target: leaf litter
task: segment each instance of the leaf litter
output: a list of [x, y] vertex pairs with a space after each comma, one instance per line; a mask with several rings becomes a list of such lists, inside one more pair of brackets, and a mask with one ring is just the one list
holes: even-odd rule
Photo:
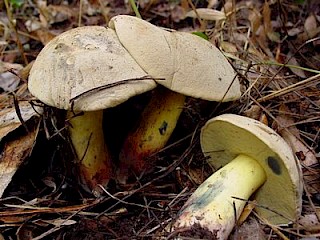
[[[159, 26], [187, 31], [202, 31], [208, 36], [210, 41], [221, 49], [233, 64], [241, 79], [243, 96], [239, 102], [218, 105], [195, 99], [189, 99], [173, 136], [168, 146], [153, 157], [155, 171], [135, 178], [124, 187], [112, 182], [103, 197], [97, 199], [83, 190], [79, 183], [73, 155], [65, 132], [66, 124], [63, 111], [39, 107], [27, 90], [26, 81], [30, 65], [26, 64], [33, 61], [43, 46], [55, 36], [69, 29], [82, 25], [105, 25], [112, 16], [119, 14], [133, 14], [129, 4], [118, 1], [26, 1], [18, 7], [8, 0], [9, 10], [1, 3], [0, 26], [1, 35], [0, 110], [1, 155], [0, 164], [0, 215], [2, 236], [7, 238], [44, 239], [49, 236], [55, 239], [103, 239], [110, 238], [159, 239], [168, 236], [163, 229], [174, 217], [188, 197], [204, 179], [212, 173], [201, 152], [197, 138], [201, 124], [213, 116], [228, 112], [249, 116], [270, 126], [283, 136], [293, 149], [303, 168], [305, 189], [302, 217], [297, 223], [284, 227], [273, 226], [252, 214], [245, 219], [245, 223], [237, 227], [231, 239], [240, 239], [243, 235], [247, 239], [254, 239], [254, 233], [258, 234], [260, 239], [319, 239], [320, 173], [319, 169], [320, 148], [319, 144], [320, 134], [320, 50], [320, 5], [316, 0], [295, 2], [291, 1], [207, 1], [138, 1], [142, 17]], [[141, 99], [133, 99], [118, 108], [105, 113], [120, 117], [130, 108], [142, 109]], [[121, 123], [110, 122], [113, 129], [121, 128]], [[13, 98], [18, 102], [18, 111]]]

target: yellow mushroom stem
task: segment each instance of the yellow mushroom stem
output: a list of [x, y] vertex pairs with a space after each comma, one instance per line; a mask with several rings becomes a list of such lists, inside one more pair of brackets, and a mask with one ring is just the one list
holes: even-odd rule
[[121, 149], [119, 157], [120, 162], [119, 171], [117, 175], [118, 180], [121, 182], [125, 181], [130, 169], [138, 175], [142, 172], [150, 167], [149, 162], [147, 158], [157, 152], [165, 146], [176, 126], [179, 117], [183, 109], [186, 96], [159, 86], [154, 92], [150, 101], [142, 113], [139, 123], [134, 130], [129, 133]]
[[69, 131], [72, 143], [79, 161], [79, 167], [82, 181], [85, 187], [92, 191], [97, 191], [97, 183], [106, 186], [111, 178], [112, 170], [110, 153], [109, 153], [105, 144], [102, 124], [103, 116], [103, 110], [96, 111], [86, 112], [75, 117], [73, 112], [68, 112], [67, 116], [70, 121]]
[[241, 214], [246, 203], [245, 201], [233, 198], [249, 199], [256, 190], [263, 185], [266, 180], [266, 175], [264, 170], [257, 161], [245, 155], [238, 155], [235, 159], [216, 172], [200, 185], [196, 191], [191, 196], [179, 212], [178, 217], [173, 226], [173, 229], [180, 233], [182, 237], [191, 233], [201, 232], [211, 239], [227, 239], [232, 230], [235, 225], [235, 222]]

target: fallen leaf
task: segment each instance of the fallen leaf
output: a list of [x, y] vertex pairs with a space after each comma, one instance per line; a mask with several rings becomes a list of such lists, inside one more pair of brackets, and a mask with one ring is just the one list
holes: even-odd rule
[[17, 87], [19, 84], [20, 80], [17, 76], [10, 72], [5, 72], [0, 74], [0, 89], [1, 87], [4, 91], [11, 92], [15, 91]]
[[320, 222], [318, 220], [317, 214], [315, 213], [310, 213], [312, 214], [307, 214], [300, 217], [299, 220], [299, 224], [301, 224], [304, 228], [306, 231], [311, 232], [319, 232], [320, 228]]
[[24, 136], [20, 136], [16, 139], [6, 143], [3, 150], [1, 154], [0, 163], [0, 197], [2, 197], [4, 191], [11, 181], [13, 176], [21, 164], [29, 154], [32, 149], [37, 133], [37, 129], [35, 129]]
[[43, 28], [36, 30], [35, 33], [43, 45], [45, 45], [55, 37], [56, 35], [52, 33], [46, 29], [41, 29]]
[[254, 209], [257, 203], [256, 201], [252, 201], [254, 202], [249, 202], [244, 208], [237, 222], [238, 225], [242, 225], [247, 219], [251, 213]]
[[28, 32], [32, 32], [37, 30], [41, 28], [42, 27], [41, 22], [37, 19], [33, 18], [35, 19], [30, 18], [32, 19], [28, 19], [25, 23], [26, 29], [27, 27]]
[[208, 0], [208, 3], [207, 8], [213, 8], [217, 6], [218, 6], [219, 2], [219, 0]]
[[206, 8], [198, 8], [198, 9], [190, 11], [187, 13], [186, 13], [185, 17], [200, 18], [204, 20], [209, 20], [216, 21], [223, 20], [226, 18], [225, 13], [217, 10]]
[[0, 61], [0, 88], [1, 88], [5, 91], [11, 92], [16, 90], [16, 89], [19, 84], [20, 80], [18, 76], [13, 73], [19, 74], [18, 73], [23, 67], [22, 65], [18, 64], [9, 63]]
[[298, 76], [302, 78], [306, 78], [305, 72], [301, 69], [299, 68], [300, 66], [296, 59], [292, 54], [292, 53], [289, 52], [287, 55], [288, 59], [289, 59], [288, 64], [293, 66], [288, 66], [291, 71]]
[[259, 120], [261, 118], [262, 112], [262, 108], [261, 110], [260, 106], [256, 105], [251, 105], [249, 108], [244, 111], [244, 115], [247, 117], [257, 120]]
[[52, 188], [52, 192], [55, 192], [57, 188], [57, 187], [56, 183], [55, 183], [53, 178], [51, 177], [47, 177], [43, 179], [42, 178], [43, 183], [47, 186], [51, 188]]
[[67, 226], [72, 225], [77, 223], [77, 221], [69, 219], [68, 221], [68, 219], [64, 219], [58, 218], [59, 219], [47, 220], [42, 220], [43, 222], [54, 225], [55, 226]]
[[44, 19], [45, 19], [42, 23], [42, 25], [46, 26], [46, 24], [53, 24], [65, 21], [71, 18], [76, 16], [76, 14], [69, 6], [59, 5], [48, 5], [48, 6], [45, 4], [41, 5], [38, 6], [41, 6], [41, 14]]
[[[296, 155], [297, 156], [302, 154], [304, 159], [300, 159], [303, 164], [307, 166], [311, 166], [317, 163], [318, 163], [317, 159], [313, 150], [309, 148], [301, 141], [300, 136], [299, 130], [294, 126], [294, 119], [290, 118], [288, 114], [283, 114], [283, 113], [287, 112], [287, 113], [291, 111], [284, 105], [281, 105], [279, 110], [281, 114], [280, 114], [276, 118], [277, 121], [283, 128], [279, 130], [280, 135], [282, 136], [291, 147]], [[288, 127], [285, 126], [290, 126]]]
[[[22, 124], [19, 118], [18, 119], [17, 111], [14, 106], [9, 108], [5, 108], [0, 110], [0, 141], [9, 133], [16, 129], [17, 128], [22, 125]], [[28, 121], [31, 117], [40, 115], [42, 111], [42, 108], [38, 107], [33, 108], [30, 103], [26, 102], [19, 102], [19, 111], [24, 122]]]
[[261, 18], [262, 18], [260, 13], [255, 9], [253, 9], [253, 10], [249, 12], [248, 17], [249, 22], [250, 20], [253, 36], [254, 37], [258, 30], [261, 25]]
[[264, 30], [266, 35], [272, 42], [276, 42], [279, 43], [280, 41], [280, 35], [277, 33], [273, 31], [273, 29], [271, 21], [271, 12], [269, 4], [269, 2], [265, 1], [263, 8], [263, 22]]
[[266, 0], [263, 7], [263, 13], [262, 11], [263, 16], [263, 20], [264, 30], [267, 36], [269, 36], [267, 35], [273, 32], [272, 28], [271, 19], [271, 12], [269, 4]]
[[315, 16], [313, 15], [315, 14], [312, 14], [308, 16], [305, 21], [304, 26], [306, 33], [309, 37], [310, 38], [315, 37], [314, 34], [314, 33], [317, 28], [317, 21]]
[[221, 41], [220, 46], [224, 52], [231, 53], [236, 53], [238, 52], [237, 48], [235, 44], [224, 41]]
[[193, 182], [199, 185], [203, 182], [205, 177], [203, 171], [201, 169], [197, 168], [190, 168], [188, 172], [189, 176]]

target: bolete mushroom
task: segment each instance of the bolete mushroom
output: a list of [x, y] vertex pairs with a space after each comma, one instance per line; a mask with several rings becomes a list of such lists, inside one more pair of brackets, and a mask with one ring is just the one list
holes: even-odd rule
[[208, 121], [202, 129], [200, 138], [203, 154], [208, 157], [209, 164], [217, 171], [199, 186], [182, 208], [173, 226], [175, 230], [186, 234], [192, 230], [200, 230], [212, 239], [226, 239], [235, 225], [235, 221], [240, 215], [248, 199], [255, 199], [257, 203], [255, 210], [262, 218], [273, 224], [286, 224], [296, 221], [301, 211], [302, 199], [302, 179], [301, 168], [288, 144], [274, 131], [267, 126], [255, 120], [245, 117], [232, 114], [224, 114]]
[[63, 33], [52, 40], [41, 51], [36, 59], [30, 72], [28, 87], [31, 93], [44, 103], [51, 106], [67, 110], [71, 127], [69, 128], [72, 142], [77, 155], [80, 161], [80, 168], [83, 182], [92, 191], [97, 184], [106, 185], [111, 176], [111, 168], [110, 155], [105, 145], [102, 127], [103, 109], [117, 106], [131, 97], [150, 90], [157, 85], [152, 79], [144, 80], [147, 74], [136, 62], [120, 43], [113, 29], [97, 26], [88, 26], [73, 29]]
[[151, 76], [155, 78], [162, 78], [157, 83], [163, 85], [166, 89], [161, 89], [156, 93], [142, 114], [140, 123], [128, 136], [123, 145], [120, 155], [120, 171], [125, 171], [129, 168], [139, 173], [145, 168], [146, 158], [165, 146], [175, 127], [178, 119], [183, 109], [186, 96], [190, 96], [211, 101], [220, 101], [224, 102], [238, 99], [241, 96], [239, 82], [233, 69], [222, 53], [214, 46], [210, 42], [190, 33], [173, 31], [167, 31], [138, 18], [130, 16], [119, 15], [111, 19], [109, 26], [114, 29], [120, 41], [141, 67]]

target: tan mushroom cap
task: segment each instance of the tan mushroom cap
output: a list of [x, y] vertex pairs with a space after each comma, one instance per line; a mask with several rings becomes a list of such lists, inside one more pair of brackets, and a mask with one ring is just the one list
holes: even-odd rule
[[165, 80], [159, 80], [157, 82], [172, 90], [185, 95], [213, 101], [231, 101], [240, 98], [240, 85], [235, 72], [232, 67], [223, 55], [217, 48], [207, 41], [199, 37], [189, 33], [179, 32], [169, 32], [153, 25], [148, 22], [132, 16], [119, 15], [111, 19], [109, 26], [115, 30], [121, 42], [139, 64], [147, 73], [156, 78], [165, 78]]
[[[55, 38], [46, 45], [40, 53], [34, 63], [30, 73], [28, 86], [31, 93], [45, 103], [51, 106], [63, 109], [71, 109], [71, 104], [70, 100], [86, 92], [96, 88], [128, 79], [141, 78], [147, 75], [120, 43], [113, 29], [97, 26], [88, 26], [73, 29], [63, 33]], [[73, 110], [86, 111], [99, 110], [118, 105], [133, 96], [152, 89], [157, 85], [153, 80], [137, 80], [118, 85], [98, 91], [93, 91], [75, 100]]]
[[[270, 128], [258, 121], [245, 117], [232, 114], [224, 114], [208, 121], [202, 129], [201, 134], [201, 144], [204, 155], [210, 157], [208, 161], [213, 168], [218, 169], [224, 166], [240, 154], [246, 155], [258, 161], [265, 171], [267, 179], [263, 186], [257, 191], [254, 197], [257, 201], [258, 205], [256, 212], [273, 224], [286, 224], [295, 220], [301, 212], [302, 198], [302, 175], [300, 166], [288, 144], [275, 132]], [[272, 210], [266, 209], [258, 206], [266, 207]]]

